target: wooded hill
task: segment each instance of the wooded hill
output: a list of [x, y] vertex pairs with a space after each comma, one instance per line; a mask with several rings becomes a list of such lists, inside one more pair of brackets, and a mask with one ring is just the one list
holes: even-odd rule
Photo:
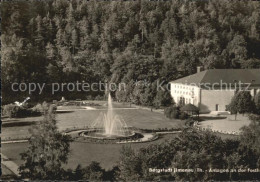
[[[221, 0], [199, 1], [185, 1], [181, 0], [160, 2], [138, 1], [132, 1], [126, 2], [122, 1], [112, 2], [76, 0], [52, 0], [48, 1], [10, 1], [1, 3], [2, 29], [1, 39], [2, 43], [2, 94], [4, 103], [12, 102], [29, 94], [10, 91], [12, 82], [31, 82], [42, 83], [86, 81], [90, 83], [102, 81], [117, 83], [123, 82], [127, 84], [127, 91], [113, 93], [116, 98], [121, 101], [130, 101], [137, 104], [150, 105], [168, 105], [169, 93], [155, 90], [157, 80], [167, 82], [196, 72], [196, 67], [202, 65], [205, 69], [220, 68], [260, 68], [260, 3], [255, 1], [227, 1]], [[35, 93], [30, 97], [34, 100], [59, 99], [61, 95], [69, 98], [89, 98], [105, 94], [101, 92], [75, 93], [64, 92], [53, 95], [47, 92], [41, 95]], [[137, 80], [152, 83], [147, 86], [135, 84]]]

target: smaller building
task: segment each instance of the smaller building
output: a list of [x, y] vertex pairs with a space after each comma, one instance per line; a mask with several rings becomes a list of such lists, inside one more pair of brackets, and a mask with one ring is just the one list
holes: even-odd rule
[[171, 95], [177, 104], [186, 104], [190, 103], [195, 105], [199, 107], [201, 113], [207, 113], [213, 111], [226, 111], [227, 107], [235, 93], [239, 91], [249, 91], [253, 97], [260, 91], [260, 69], [213, 69], [202, 71], [200, 67], [199, 67], [196, 74], [191, 75], [171, 82]]

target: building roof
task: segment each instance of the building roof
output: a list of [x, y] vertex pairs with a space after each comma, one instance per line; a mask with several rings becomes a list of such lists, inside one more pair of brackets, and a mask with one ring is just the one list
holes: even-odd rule
[[185, 77], [181, 78], [171, 82], [172, 83], [177, 83], [191, 85], [196, 85], [207, 84], [211, 85], [217, 83], [235, 84], [236, 83], [247, 83], [245, 84], [251, 83], [251, 86], [260, 86], [260, 69], [210, 69]]

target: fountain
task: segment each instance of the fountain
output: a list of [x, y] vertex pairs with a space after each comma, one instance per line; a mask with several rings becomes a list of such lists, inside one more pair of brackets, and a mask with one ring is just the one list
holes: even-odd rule
[[[152, 141], [158, 138], [157, 134], [152, 133], [142, 132], [142, 130], [134, 128], [129, 128], [123, 118], [115, 113], [113, 109], [112, 100], [110, 93], [109, 95], [108, 93], [108, 107], [106, 112], [99, 115], [96, 120], [93, 121], [93, 122], [88, 129], [81, 129], [77, 130], [67, 131], [66, 134], [70, 134], [70, 135], [75, 137], [75, 139], [82, 141], [82, 137], [83, 138], [85, 139], [83, 141], [87, 142], [108, 143], [124, 143], [143, 142]], [[76, 138], [75, 136], [74, 134], [76, 134]]]
[[116, 114], [113, 110], [112, 99], [110, 93], [108, 95], [108, 108], [106, 113], [101, 113], [97, 119], [91, 124], [90, 129], [90, 130], [84, 133], [84, 136], [93, 138], [104, 139], [110, 139], [125, 138], [131, 136], [135, 134], [133, 131], [128, 130], [127, 124], [126, 123], [123, 118]]

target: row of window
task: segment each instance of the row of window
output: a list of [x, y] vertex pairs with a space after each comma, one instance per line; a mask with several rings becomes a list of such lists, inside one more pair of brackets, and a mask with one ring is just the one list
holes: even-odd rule
[[179, 88], [183, 89], [194, 90], [194, 87], [187, 86], [179, 85], [174, 85], [175, 88]]
[[188, 98], [180, 97], [178, 97], [178, 103], [185, 105], [186, 104], [192, 103], [192, 99]]
[[191, 92], [184, 91], [174, 90], [174, 93], [180, 94], [193, 95], [194, 95], [194, 92], [193, 91]]

